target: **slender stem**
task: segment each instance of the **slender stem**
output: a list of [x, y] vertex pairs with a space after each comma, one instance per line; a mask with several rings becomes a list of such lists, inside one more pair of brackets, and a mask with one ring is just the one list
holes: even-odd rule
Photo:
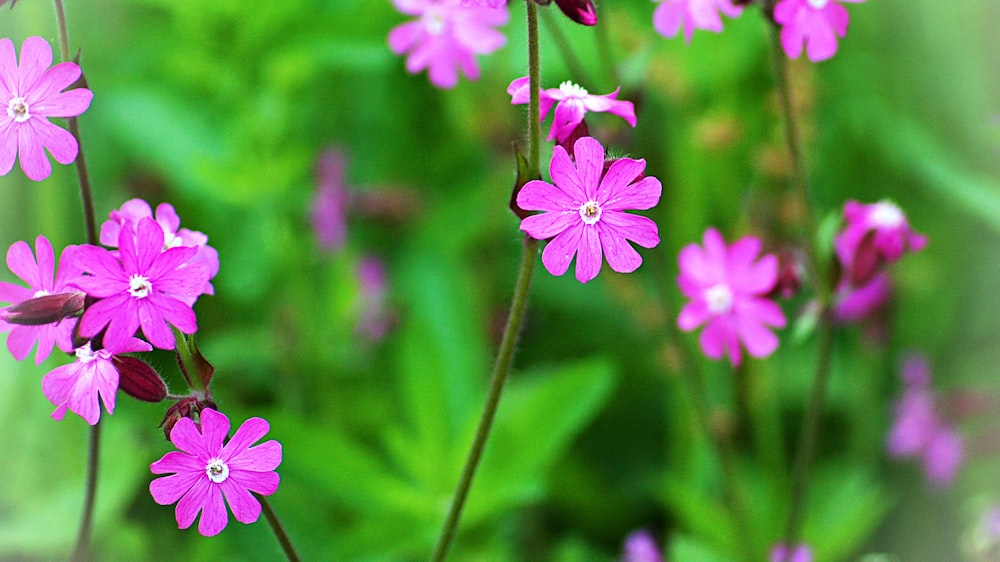
[[[445, 560], [452, 541], [457, 530], [462, 511], [484, 448], [486, 444], [512, 362], [516, 342], [527, 305], [532, 275], [538, 251], [538, 242], [525, 234], [519, 272], [508, 318], [492, 373], [487, 396], [473, 442], [465, 463], [440, 536], [430, 559], [434, 562]], [[533, 0], [526, 0], [528, 38], [529, 96], [528, 127], [529, 136], [528, 177], [537, 177], [540, 164], [541, 131], [539, 122], [540, 76], [537, 8]]]
[[289, 562], [298, 562], [300, 558], [290, 540], [279, 519], [268, 501], [264, 496], [254, 493], [254, 495], [261, 503], [263, 513], [276, 537], [286, 557]]
[[598, 85], [592, 82], [589, 75], [564, 34], [562, 29], [553, 16], [551, 10], [540, 10], [540, 16], [550, 37], [554, 40], [556, 47], [560, 53], [572, 77], [574, 82], [585, 85], [588, 88], [596, 88]]
[[76, 541], [70, 559], [74, 562], [80, 562], [88, 559], [88, 553], [92, 529], [99, 463], [101, 423], [99, 419], [91, 428], [89, 438], [85, 492], [83, 511]]

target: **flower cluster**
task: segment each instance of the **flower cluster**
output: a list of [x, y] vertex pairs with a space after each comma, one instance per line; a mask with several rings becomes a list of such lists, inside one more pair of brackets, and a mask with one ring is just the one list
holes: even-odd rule
[[893, 457], [921, 457], [927, 479], [936, 486], [946, 486], [953, 481], [964, 458], [964, 443], [953, 427], [943, 422], [937, 410], [933, 393], [930, 388], [930, 371], [926, 358], [915, 354], [905, 361], [900, 373], [906, 389], [894, 408], [894, 420], [887, 437], [887, 449]]
[[[635, 127], [637, 122], [633, 102], [617, 100], [620, 88], [609, 94], [601, 95], [592, 95], [585, 89], [570, 81], [564, 81], [559, 88], [541, 89], [539, 97], [539, 118], [543, 120], [555, 103], [554, 119], [546, 140], [555, 140], [569, 150], [576, 139], [588, 135], [584, 119], [587, 112], [609, 112], [623, 118], [630, 126]], [[511, 104], [528, 104], [530, 95], [529, 77], [521, 77], [511, 82], [506, 91], [512, 97]]]

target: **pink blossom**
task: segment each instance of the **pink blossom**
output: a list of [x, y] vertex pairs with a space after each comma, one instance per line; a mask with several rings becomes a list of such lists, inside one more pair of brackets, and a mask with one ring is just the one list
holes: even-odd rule
[[731, 0], [663, 0], [656, 9], [653, 16], [653, 24], [656, 31], [667, 38], [675, 37], [683, 25], [685, 40], [689, 44], [695, 29], [702, 29], [718, 33], [723, 30], [723, 23], [719, 11], [729, 17], [734, 18], [742, 13], [742, 6], [735, 5]]
[[584, 284], [598, 275], [602, 264], [602, 251], [612, 270], [623, 273], [632, 272], [640, 266], [642, 258], [626, 241], [632, 241], [645, 248], [652, 248], [660, 242], [656, 224], [648, 218], [623, 212], [632, 209], [648, 209], [658, 204], [662, 185], [656, 178], [643, 176], [646, 161], [623, 158], [614, 161], [604, 174], [605, 154], [604, 147], [592, 137], [583, 137], [576, 141], [574, 148], [575, 164], [562, 146], [555, 146], [550, 166], [551, 183], [535, 179], [524, 185], [517, 196], [517, 203], [522, 209], [545, 211], [522, 219], [520, 228], [532, 237], [540, 240], [553, 237], [543, 251], [542, 262], [551, 274], [559, 276], [566, 272], [572, 259], [576, 255], [576, 278]]
[[282, 445], [273, 439], [251, 447], [269, 431], [269, 423], [261, 418], [251, 418], [244, 422], [229, 441], [225, 443], [230, 427], [230, 421], [226, 416], [209, 407], [200, 412], [200, 430], [190, 418], [181, 418], [170, 433], [170, 440], [180, 450], [169, 452], [149, 467], [154, 474], [171, 474], [151, 481], [149, 488], [154, 501], [161, 505], [169, 505], [177, 501], [175, 512], [179, 528], [187, 529], [201, 511], [198, 531], [205, 536], [214, 536], [221, 532], [229, 522], [223, 498], [238, 521], [247, 524], [257, 521], [261, 512], [261, 505], [250, 492], [269, 496], [275, 492], [279, 484], [279, 475], [274, 471], [282, 461]]
[[[587, 111], [598, 112], [609, 112], [622, 118], [633, 127], [637, 124], [633, 102], [616, 100], [620, 88], [607, 95], [590, 95], [587, 90], [572, 82], [566, 81], [557, 88], [544, 89], [540, 91], [540, 119], [544, 119], [552, 105], [556, 104], [553, 120], [547, 140], [555, 140], [560, 143], [565, 142], [582, 122]], [[530, 94], [529, 77], [522, 77], [511, 82], [507, 90], [508, 94], [512, 96], [511, 104], [528, 104]]]
[[906, 251], [916, 252], [922, 250], [927, 244], [926, 237], [912, 230], [904, 213], [898, 206], [888, 200], [872, 204], [863, 204], [849, 199], [844, 206], [845, 229], [836, 236], [835, 243], [836, 253], [844, 269], [851, 272], [852, 280], [869, 278], [869, 273], [880, 265], [898, 261]]
[[89, 341], [74, 351], [78, 361], [55, 368], [43, 377], [42, 384], [43, 394], [57, 407], [52, 415], [53, 419], [61, 420], [68, 409], [79, 415], [90, 425], [96, 424], [100, 416], [99, 396], [103, 402], [108, 415], [114, 414], [115, 400], [120, 378], [118, 369], [112, 360], [115, 355], [122, 353], [151, 351], [153, 347], [140, 339], [130, 338], [118, 345], [94, 351]]
[[[15, 305], [34, 298], [55, 294], [79, 292], [70, 285], [80, 273], [79, 268], [75, 267], [71, 258], [76, 246], [69, 246], [63, 252], [59, 262], [58, 272], [53, 280], [55, 261], [53, 249], [50, 242], [43, 236], [37, 236], [35, 243], [36, 261], [27, 242], [17, 241], [8, 249], [7, 264], [11, 271], [28, 284], [27, 288], [0, 281], [0, 301], [9, 302]], [[68, 320], [39, 325], [15, 325], [0, 321], [0, 332], [10, 331], [7, 341], [8, 350], [19, 361], [26, 358], [37, 341], [38, 345], [35, 357], [36, 364], [41, 364], [50, 354], [55, 344], [65, 352], [73, 351], [72, 336], [75, 321]]]
[[7, 110], [0, 113], [0, 175], [6, 175], [13, 167], [15, 159], [20, 155], [20, 165], [26, 176], [35, 181], [45, 180], [51, 173], [52, 167], [45, 153], [46, 149], [60, 164], [71, 164], [78, 154], [78, 143], [72, 134], [50, 122], [47, 117], [74, 117], [83, 113], [91, 104], [92, 92], [85, 88], [63, 91], [81, 76], [81, 68], [73, 62], [63, 62], [49, 68], [52, 63], [52, 49], [42, 37], [33, 36], [26, 38], [21, 47], [20, 66], [17, 61], [14, 45], [9, 38], [0, 39], [0, 105]]
[[507, 0], [461, 0], [461, 6], [466, 7], [471, 7], [478, 6], [494, 8], [502, 7], [506, 5]]
[[647, 531], [637, 531], [630, 534], [625, 540], [623, 562], [664, 562], [659, 548], [652, 536]]
[[678, 326], [686, 332], [708, 322], [699, 339], [702, 349], [709, 358], [718, 359], [726, 354], [733, 366], [741, 364], [740, 342], [752, 357], [761, 358], [771, 354], [778, 346], [779, 340], [768, 327], [780, 328], [785, 326], [786, 320], [781, 308], [765, 296], [773, 290], [778, 278], [778, 259], [769, 253], [756, 260], [762, 246], [760, 239], [751, 236], [745, 237], [727, 247], [722, 235], [713, 227], [704, 232], [703, 245], [691, 244], [683, 248], [679, 256], [680, 273], [678, 283], [683, 294], [692, 300], [683, 306], [678, 319]]
[[834, 318], [842, 323], [855, 322], [871, 317], [884, 308], [892, 296], [893, 292], [893, 286], [888, 274], [883, 272], [876, 275], [863, 285], [859, 287], [853, 287], [848, 283], [840, 283], [834, 296], [833, 309]]
[[390, 326], [390, 317], [387, 307], [387, 289], [388, 283], [384, 263], [376, 257], [366, 257], [359, 264], [357, 268], [357, 276], [361, 290], [360, 301], [361, 314], [356, 331], [374, 342], [383, 339]]
[[457, 84], [459, 69], [469, 78], [474, 80], [479, 77], [479, 69], [474, 55], [491, 53], [504, 45], [507, 39], [495, 27], [506, 23], [509, 17], [507, 9], [478, 6], [464, 6], [457, 0], [392, 0], [395, 7], [401, 12], [418, 18], [400, 25], [391, 30], [388, 39], [390, 48], [397, 54], [408, 53], [406, 67], [408, 72], [415, 73], [427, 68], [432, 85], [442, 88], [451, 88]]
[[[155, 221], [161, 227], [164, 237], [163, 250], [176, 247], [196, 247], [198, 250], [188, 263], [201, 263], [207, 266], [210, 279], [215, 277], [219, 270], [218, 252], [212, 247], [207, 245], [208, 237], [204, 233], [180, 227], [180, 218], [170, 203], [161, 203], [156, 208]], [[101, 225], [100, 240], [101, 244], [113, 248], [118, 247], [118, 240], [122, 224], [130, 222], [134, 229], [142, 218], [154, 218], [153, 210], [147, 202], [138, 198], [127, 201], [118, 209], [111, 211], [109, 219]], [[200, 294], [214, 295], [214, 286], [207, 280]], [[187, 304], [193, 304], [193, 299]]]
[[771, 551], [769, 555], [769, 562], [812, 562], [813, 556], [811, 549], [805, 543], [799, 543], [795, 548], [790, 551], [785, 543], [778, 543]]
[[350, 194], [344, 178], [345, 156], [339, 149], [328, 149], [321, 154], [317, 163], [317, 189], [313, 197], [311, 208], [312, 227], [320, 247], [327, 251], [338, 251], [344, 247], [347, 230], [347, 212], [350, 198]]
[[788, 56], [793, 59], [799, 57], [805, 44], [808, 58], [814, 63], [831, 58], [838, 49], [837, 37], [845, 37], [849, 21], [848, 10], [839, 2], [861, 2], [865, 0], [780, 0], [774, 10], [774, 19], [781, 27], [781, 43]]
[[94, 337], [107, 325], [104, 341], [105, 347], [113, 347], [133, 336], [140, 326], [145, 337], [158, 349], [173, 349], [176, 341], [168, 323], [187, 335], [197, 331], [196, 317], [190, 305], [202, 290], [208, 278], [209, 270], [207, 264], [190, 261], [197, 251], [195, 247], [180, 246], [164, 250], [164, 232], [152, 218], [141, 218], [134, 229], [132, 223], [127, 221], [121, 225], [118, 241], [120, 261], [106, 249], [90, 245], [81, 245], [74, 254], [75, 264], [89, 274], [78, 279], [76, 285], [90, 296], [99, 299], [87, 309], [80, 321], [80, 334], [85, 337]]

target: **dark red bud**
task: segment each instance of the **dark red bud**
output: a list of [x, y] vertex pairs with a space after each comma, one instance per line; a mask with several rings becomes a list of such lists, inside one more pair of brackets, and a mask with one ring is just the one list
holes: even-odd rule
[[169, 442], [171, 432], [175, 424], [181, 419], [186, 417], [194, 420], [200, 417], [200, 412], [206, 408], [218, 409], [213, 401], [209, 399], [200, 399], [193, 396], [189, 396], [181, 399], [173, 405], [169, 407], [160, 425], [163, 429], [165, 437]]
[[112, 360], [119, 372], [119, 388], [127, 394], [139, 400], [154, 403], [164, 400], [167, 395], [167, 388], [165, 383], [152, 367], [138, 358], [120, 355], [115, 355]]
[[597, 24], [597, 17], [595, 8], [591, 0], [554, 0], [565, 15], [575, 22], [587, 26], [593, 26]]
[[796, 295], [802, 286], [805, 269], [804, 263], [805, 259], [800, 253], [786, 250], [778, 253], [777, 257], [779, 261], [778, 272], [778, 277], [774, 287], [769, 294], [770, 298], [780, 297], [784, 299], [789, 299]]
[[80, 292], [51, 294], [26, 300], [22, 302], [0, 310], [0, 319], [11, 324], [36, 326], [59, 322], [63, 319], [78, 315], [83, 309], [86, 294]]
[[857, 287], [863, 286], [877, 274], [885, 260], [884, 260], [875, 244], [875, 231], [871, 230], [862, 239], [857, 248], [851, 264], [849, 273], [851, 285]]

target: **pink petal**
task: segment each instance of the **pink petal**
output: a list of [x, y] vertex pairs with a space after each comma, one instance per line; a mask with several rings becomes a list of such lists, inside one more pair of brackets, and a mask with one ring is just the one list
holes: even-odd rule
[[720, 317], [718, 316], [710, 321], [699, 337], [700, 344], [707, 357], [714, 359], [720, 359], [727, 350], [731, 351], [735, 345], [737, 350], [736, 359], [732, 364], [739, 365], [740, 361], [738, 349], [738, 342], [734, 331], [726, 317]]
[[588, 201], [587, 191], [579, 173], [563, 146], [556, 145], [553, 149], [553, 153], [549, 168], [553, 183], [575, 202], [579, 201], [576, 207]]
[[[31, 90], [22, 93], [27, 101], [32, 113], [39, 113], [43, 115], [54, 115], [40, 110], [43, 107], [48, 107], [50, 98], [61, 92], [79, 78], [81, 74], [81, 68], [74, 62], [61, 62], [47, 69]], [[64, 118], [64, 115], [57, 115]]]
[[88, 89], [82, 88], [78, 88], [70, 91], [56, 94], [49, 97], [42, 102], [30, 106], [32, 114], [36, 114], [40, 116], [55, 117], [75, 117], [85, 112], [89, 108], [94, 94]]
[[279, 466], [282, 460], [282, 448], [280, 443], [274, 440], [269, 440], [257, 446], [246, 449], [241, 453], [235, 453], [231, 459], [226, 460], [224, 453], [223, 458], [227, 463], [231, 470], [235, 470], [255, 472], [265, 472], [272, 471]]
[[538, 240], [544, 240], [552, 237], [568, 229], [581, 224], [580, 214], [575, 211], [552, 211], [536, 215], [529, 216], [522, 220], [520, 228], [534, 238]]
[[576, 266], [576, 279], [582, 283], [585, 283], [597, 276], [601, 268], [602, 262], [602, 250], [596, 227], [590, 226], [584, 226], [582, 236], [578, 248]]
[[683, 306], [678, 317], [678, 327], [684, 331], [692, 331], [708, 320], [713, 316], [704, 301], [700, 299], [696, 299], [689, 302]]
[[50, 175], [52, 170], [51, 165], [46, 155], [40, 138], [36, 134], [31, 125], [37, 119], [33, 118], [17, 127], [18, 139], [18, 150], [21, 168], [27, 177], [34, 181], [42, 181]]
[[58, 163], [65, 165], [72, 163], [78, 154], [78, 143], [74, 136], [69, 132], [55, 125], [43, 118], [33, 118], [26, 122], [32, 132]]
[[[32, 327], [24, 326], [17, 326], [12, 329], [7, 338], [7, 346], [9, 351], [16, 360], [21, 361], [27, 358], [35, 344], [37, 339], [36, 331]], [[36, 364], [40, 364], [49, 354], [38, 353], [36, 356]]]
[[662, 35], [668, 38], [672, 38], [676, 36], [680, 30], [685, 13], [685, 7], [679, 2], [675, 0], [666, 0], [657, 7], [653, 15], [653, 25], [655, 30]]
[[572, 99], [560, 102], [556, 105], [553, 120], [552, 126], [548, 135], [547, 140], [555, 140], [562, 142], [569, 138], [570, 135], [583, 120], [585, 115], [586, 111], [583, 105], [579, 100]]
[[234, 435], [224, 447], [220, 458], [225, 462], [229, 463], [231, 459], [239, 457], [257, 441], [266, 435], [269, 430], [269, 425], [267, 421], [261, 418], [255, 417], [247, 420], [239, 427]]
[[525, 184], [518, 193], [517, 204], [524, 210], [559, 211], [577, 209], [584, 201], [575, 201], [573, 196], [560, 187], [540, 180], [532, 180]]
[[402, 54], [409, 50], [419, 40], [423, 33], [423, 25], [418, 21], [410, 21], [397, 26], [390, 31], [388, 38], [388, 42], [391, 50], [397, 54]]
[[18, 86], [16, 81], [17, 67], [16, 52], [12, 41], [7, 38], [0, 38], [0, 98], [9, 99], [15, 92], [19, 92]]
[[221, 487], [217, 485], [209, 485], [203, 505], [202, 515], [199, 521], [198, 530], [200, 534], [207, 537], [216, 535], [222, 531], [226, 526], [228, 522], [228, 517], [223, 500]]
[[201, 412], [202, 433], [206, 451], [213, 456], [217, 455], [223, 450], [223, 441], [228, 435], [230, 428], [230, 422], [227, 416], [213, 409], [206, 409]]
[[233, 471], [231, 467], [230, 479], [234, 480], [238, 485], [258, 494], [267, 495], [273, 494], [277, 489], [280, 483], [280, 478], [278, 473], [272, 471], [262, 472], [238, 470]]
[[[209, 495], [212, 489], [217, 487], [205, 476], [203, 475], [194, 481], [193, 485], [181, 498], [177, 503], [175, 511], [179, 528], [184, 529], [190, 527], [194, 520], [209, 500]], [[218, 500], [221, 502], [221, 493]]]
[[542, 261], [548, 271], [555, 276], [560, 276], [564, 274], [577, 251], [583, 232], [583, 224], [572, 227], [555, 236], [546, 246], [542, 254]]
[[18, 91], [23, 95], [33, 89], [38, 80], [52, 64], [52, 48], [46, 40], [37, 36], [30, 36], [22, 43], [18, 76]]
[[584, 102], [586, 109], [595, 112], [608, 112], [623, 118], [630, 126], [635, 127], [637, 122], [633, 103], [628, 101], [620, 101], [615, 99], [620, 88], [611, 94], [596, 96], [589, 96]]
[[835, 55], [838, 47], [836, 36], [833, 29], [824, 21], [817, 18], [814, 20], [810, 20], [809, 26], [804, 29], [806, 44], [807, 54], [810, 60], [814, 62], [822, 61], [830, 58]]
[[574, 145], [574, 153], [576, 161], [576, 166], [580, 180], [583, 185], [587, 200], [595, 199], [597, 190], [603, 173], [605, 152], [599, 141], [591, 137], [581, 137]]
[[655, 222], [646, 217], [612, 210], [603, 212], [600, 223], [611, 227], [618, 235], [634, 242], [645, 248], [652, 248], [659, 244], [660, 240]]
[[[173, 333], [170, 329], [159, 308], [151, 301], [158, 296], [152, 294], [135, 303], [135, 309], [138, 316], [138, 323], [144, 336], [155, 347], [159, 349], [170, 350], [174, 349], [176, 344]], [[178, 302], [172, 299], [163, 299]], [[193, 330], [186, 333], [193, 333]], [[187, 307], [181, 303], [182, 307]]]
[[[620, 185], [616, 187], [612, 184], [612, 189], [608, 201], [601, 206], [605, 209], [616, 210], [642, 210], [649, 209], [658, 204], [661, 195], [662, 185], [658, 179], [650, 175], [635, 183], [626, 185]], [[645, 161], [640, 161], [643, 165]]]
[[[43, 282], [38, 270], [39, 269], [34, 256], [29, 245], [23, 241], [17, 241], [8, 249], [7, 258], [7, 264], [9, 269], [16, 275], [24, 281], [35, 291], [43, 288]], [[36, 247], [39, 241], [36, 238]]]
[[610, 208], [621, 209], [631, 209], [634, 207], [623, 207], [618, 205], [614, 199], [617, 194], [626, 190], [629, 186], [645, 170], [645, 161], [626, 158], [614, 160], [601, 180], [596, 195], [596, 199], [604, 209]]
[[[207, 479], [204, 472], [204, 467], [200, 467], [198, 471], [184, 471], [168, 476], [155, 479], [150, 482], [149, 490], [155, 502], [160, 505], [169, 505], [175, 503], [191, 490], [199, 480]], [[160, 461], [152, 463], [151, 468], [155, 474], [167, 472], [153, 469]], [[193, 522], [196, 512], [189, 518]], [[181, 523], [181, 518], [179, 513], [177, 522]], [[189, 523], [181, 528], [190, 527]], [[175, 451], [167, 454], [178, 453]]]
[[[205, 467], [195, 456], [181, 451], [170, 451], [161, 458], [150, 465], [150, 470], [155, 474], [161, 474], [176, 473], [180, 474], [189, 473], [197, 476], [204, 473]], [[167, 503], [171, 503], [180, 497], [180, 494], [172, 501]]]
[[604, 256], [612, 270], [621, 273], [629, 273], [636, 270], [642, 264], [642, 257], [627, 243], [625, 235], [603, 220], [596, 224]]
[[739, 316], [737, 326], [738, 336], [750, 355], [757, 358], [762, 358], [768, 356], [776, 350], [779, 344], [778, 338], [756, 318], [751, 317]]
[[[261, 511], [261, 505], [250, 493], [246, 488], [237, 483], [231, 477], [221, 483], [220, 487], [231, 510], [235, 518], [242, 523], [249, 524], [257, 521]], [[202, 520], [204, 523], [204, 516]]]
[[185, 417], [178, 420], [171, 432], [170, 437], [171, 442], [180, 450], [190, 454], [195, 457], [204, 462], [215, 456], [218, 451], [207, 448], [202, 434], [191, 419]]
[[12, 120], [8, 118], [5, 111], [0, 114], [0, 176], [8, 174], [13, 168], [17, 153], [18, 145], [18, 135], [16, 131], [18, 125]]

